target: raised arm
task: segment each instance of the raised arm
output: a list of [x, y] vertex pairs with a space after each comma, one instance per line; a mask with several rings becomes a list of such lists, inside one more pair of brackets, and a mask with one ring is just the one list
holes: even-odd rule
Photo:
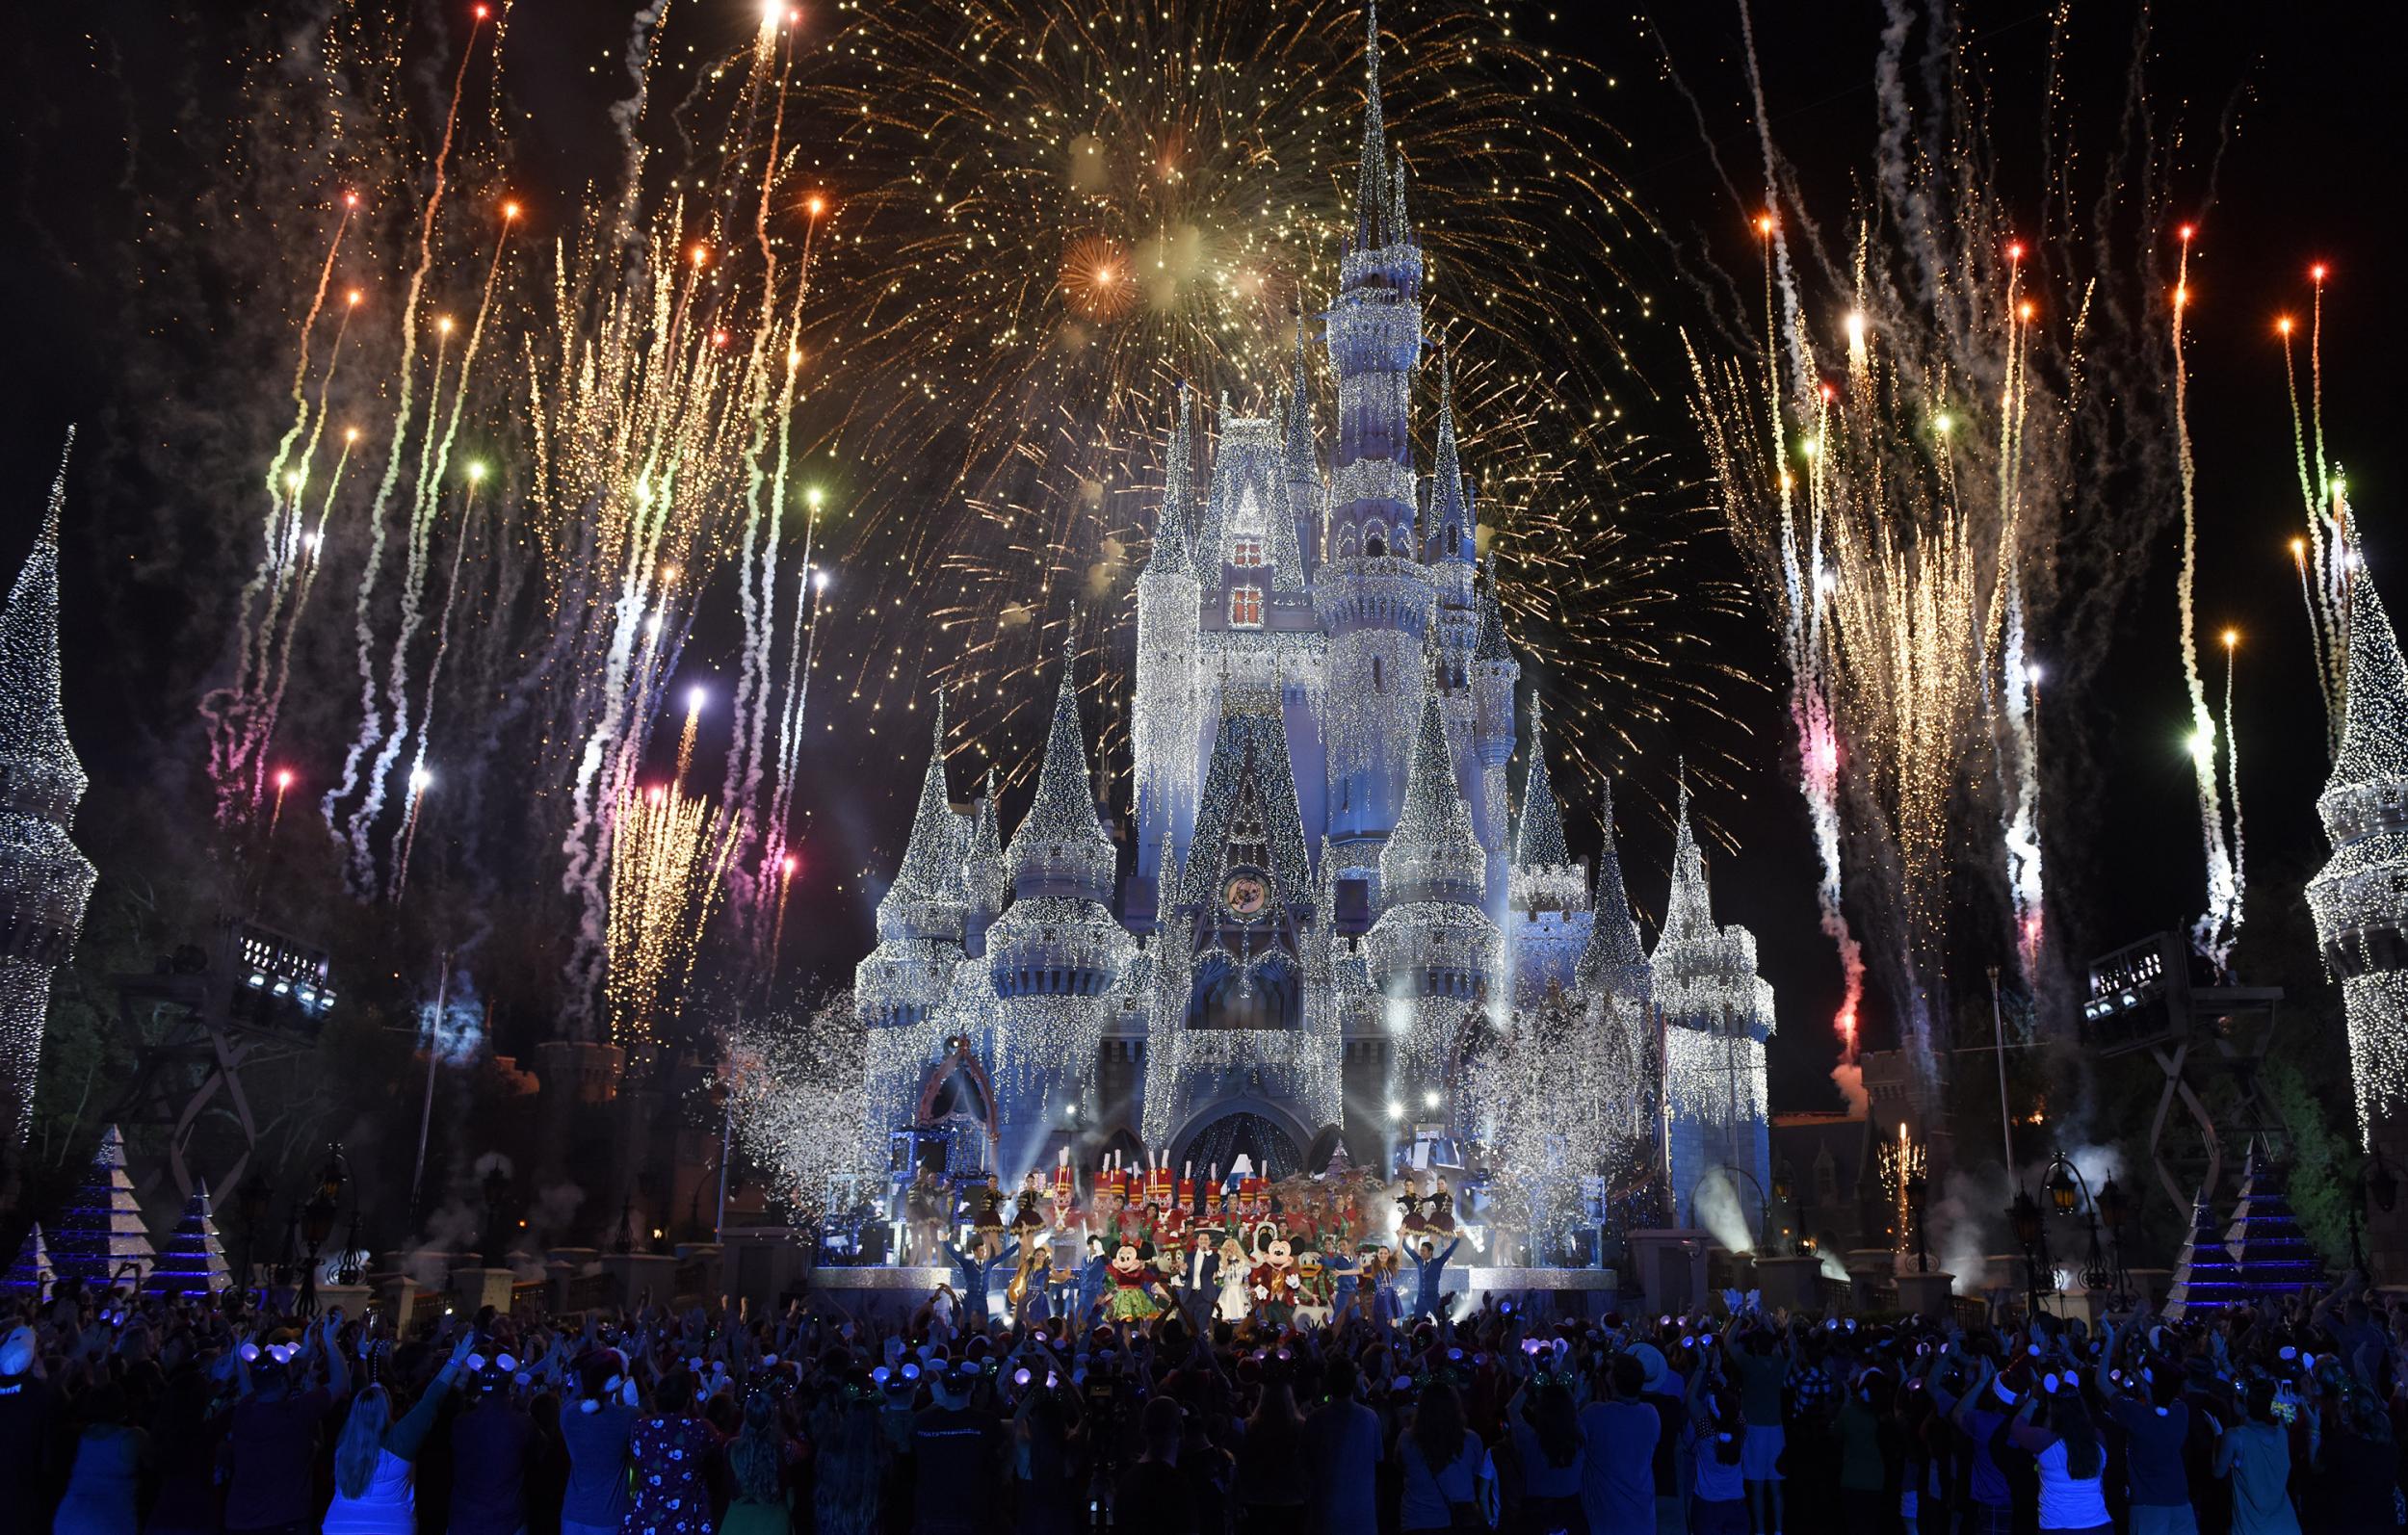
[[474, 1346], [473, 1335], [464, 1334], [451, 1356], [408, 1413], [387, 1429], [382, 1446], [401, 1460], [413, 1462], [432, 1427], [441, 1405], [463, 1361]]

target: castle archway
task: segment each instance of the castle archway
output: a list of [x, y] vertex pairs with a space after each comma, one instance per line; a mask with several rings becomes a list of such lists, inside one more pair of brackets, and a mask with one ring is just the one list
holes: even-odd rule
[[1225, 1178], [1242, 1153], [1261, 1176], [1275, 1181], [1305, 1171], [1304, 1153], [1314, 1142], [1313, 1130], [1281, 1106], [1251, 1096], [1218, 1101], [1198, 1110], [1173, 1139], [1172, 1165], [1184, 1167], [1191, 1162], [1201, 1172], [1216, 1166]]

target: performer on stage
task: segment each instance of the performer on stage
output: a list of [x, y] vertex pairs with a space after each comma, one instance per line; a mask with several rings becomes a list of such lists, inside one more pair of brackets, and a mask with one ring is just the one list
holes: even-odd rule
[[1418, 1275], [1415, 1317], [1427, 1316], [1440, 1320], [1446, 1320], [1448, 1302], [1443, 1293], [1443, 1280], [1446, 1267], [1460, 1245], [1460, 1237], [1453, 1239], [1442, 1253], [1437, 1251], [1433, 1240], [1424, 1237], [1420, 1254], [1414, 1260]]
[[1444, 1236], [1455, 1232], [1454, 1200], [1444, 1176], [1436, 1181], [1436, 1190], [1430, 1201], [1428, 1222], [1431, 1230]]
[[1020, 1245], [1015, 1241], [998, 1252], [985, 1233], [974, 1236], [971, 1252], [965, 1253], [950, 1241], [941, 1244], [941, 1249], [953, 1264], [960, 1278], [962, 1301], [968, 1313], [966, 1319], [971, 1325], [983, 1326], [992, 1314], [989, 1287], [991, 1273], [1013, 1259]]
[[1036, 1172], [1031, 1171], [1025, 1178], [1015, 1199], [1015, 1205], [1010, 1223], [1012, 1235], [1025, 1245], [1030, 1243], [1034, 1234], [1045, 1226], [1046, 1221], [1040, 1208], [1045, 1192]]
[[1220, 1282], [1220, 1292], [1217, 1309], [1220, 1320], [1236, 1325], [1251, 1314], [1252, 1303], [1249, 1259], [1245, 1249], [1234, 1235], [1224, 1237], [1219, 1250], [1218, 1271]]
[[1005, 1199], [996, 1175], [990, 1171], [982, 1184], [973, 1186], [966, 1199], [968, 1221], [979, 1240], [1000, 1244], [1003, 1231]]
[[1086, 1239], [1087, 1259], [1081, 1271], [1078, 1292], [1078, 1308], [1074, 1320], [1083, 1327], [1103, 1299], [1108, 1264], [1103, 1236], [1091, 1234]]
[[1255, 1265], [1250, 1276], [1257, 1322], [1277, 1331], [1291, 1324], [1300, 1299], [1301, 1280], [1296, 1269], [1293, 1248], [1285, 1236], [1274, 1235], [1258, 1247]]
[[1105, 1276], [1112, 1289], [1105, 1314], [1112, 1321], [1143, 1321], [1160, 1316], [1169, 1299], [1137, 1243], [1123, 1241], [1115, 1250]]
[[1404, 1188], [1397, 1200], [1401, 1215], [1400, 1231], [1408, 1242], [1426, 1228], [1427, 1222], [1424, 1210], [1424, 1202], [1420, 1192], [1419, 1174], [1408, 1170], [1405, 1176]]
[[1370, 1275], [1374, 1286], [1372, 1303], [1374, 1320], [1383, 1326], [1393, 1325], [1400, 1318], [1401, 1305], [1398, 1288], [1399, 1259], [1396, 1250], [1382, 1247], [1376, 1249], [1371, 1262]]
[[1198, 1331], [1204, 1330], [1210, 1322], [1221, 1263], [1214, 1242], [1217, 1233], [1199, 1227], [1192, 1234], [1191, 1246], [1181, 1260], [1177, 1289], [1181, 1312]]
[[1358, 1292], [1362, 1264], [1357, 1255], [1342, 1246], [1333, 1244], [1322, 1253], [1322, 1267], [1330, 1285], [1329, 1322], [1332, 1326], [1343, 1324], [1353, 1306]]

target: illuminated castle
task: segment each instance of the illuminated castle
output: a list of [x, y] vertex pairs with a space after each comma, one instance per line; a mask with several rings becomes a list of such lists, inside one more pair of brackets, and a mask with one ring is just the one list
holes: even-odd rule
[[1769, 1198], [1770, 1181], [1765, 1045], [1774, 1027], [1772, 988], [1758, 976], [1754, 936], [1742, 927], [1715, 925], [1703, 856], [1690, 826], [1684, 782], [1677, 825], [1673, 872], [1665, 921], [1650, 962], [1653, 1001], [1662, 1018], [1665, 1161], [1672, 1210], [1689, 1225], [1712, 1225], [1711, 1213], [1699, 1210], [1701, 1187], [1726, 1184], [1737, 1215], [1749, 1229]]
[[73, 814], [89, 784], [66, 734], [62, 705], [59, 646], [58, 535], [65, 486], [64, 462], [34, 545], [0, 611], [0, 1152], [12, 1169], [28, 1127], [54, 971], [65, 961], [80, 925], [96, 872], [69, 838]]
[[2408, 666], [2369, 571], [2356, 567], [2349, 585], [2345, 725], [2331, 775], [2316, 804], [2335, 852], [2307, 889], [2326, 964], [2343, 985], [2361, 1131], [2369, 1140], [2408, 1099]]
[[1605, 889], [1569, 854], [1533, 711], [1518, 824], [1506, 804], [1520, 672], [1479, 549], [1479, 509], [1460, 461], [1449, 367], [1439, 358], [1432, 463], [1418, 469], [1410, 429], [1424, 343], [1424, 253], [1408, 216], [1404, 171], [1384, 139], [1375, 26], [1352, 232], [1321, 332], [1337, 390], [1334, 440], [1317, 427], [1300, 336], [1290, 390], [1267, 417], [1219, 409], [1208, 468], [1199, 477], [1195, 402], [1181, 391], [1152, 544], [1136, 587], [1133, 846], [1117, 848], [1099, 809], [1067, 652], [1033, 805], [1005, 845], [990, 791], [957, 811], [946, 782], [942, 715], [906, 851], [877, 910], [878, 946], [856, 969], [855, 1003], [871, 1028], [873, 1126], [966, 1131], [1005, 1175], [1052, 1162], [1057, 1146], [1109, 1147], [1227, 1170], [1239, 1152], [1274, 1175], [1322, 1167], [1341, 1143], [1357, 1162], [1385, 1162], [1407, 1112], [1461, 1133], [1465, 1051], [1551, 990], [1578, 995], [1621, 1059], [1649, 1057], [1648, 977], [1607, 827]]

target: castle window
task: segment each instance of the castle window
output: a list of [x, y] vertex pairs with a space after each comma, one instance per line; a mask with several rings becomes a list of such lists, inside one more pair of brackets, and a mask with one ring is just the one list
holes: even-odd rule
[[1458, 556], [1460, 549], [1460, 528], [1451, 522], [1446, 528], [1446, 554], [1451, 558]]
[[1374, 523], [1366, 533], [1364, 547], [1366, 557], [1376, 558], [1385, 556], [1387, 552], [1387, 544], [1381, 525]]
[[1234, 627], [1260, 628], [1263, 622], [1263, 591], [1259, 586], [1243, 585], [1231, 589], [1229, 604], [1229, 622]]
[[1260, 536], [1241, 535], [1233, 538], [1230, 559], [1231, 565], [1241, 568], [1256, 568], [1265, 565], [1265, 543]]
[[1375, 655], [1372, 659], [1372, 680], [1374, 692], [1384, 691], [1382, 659]]

